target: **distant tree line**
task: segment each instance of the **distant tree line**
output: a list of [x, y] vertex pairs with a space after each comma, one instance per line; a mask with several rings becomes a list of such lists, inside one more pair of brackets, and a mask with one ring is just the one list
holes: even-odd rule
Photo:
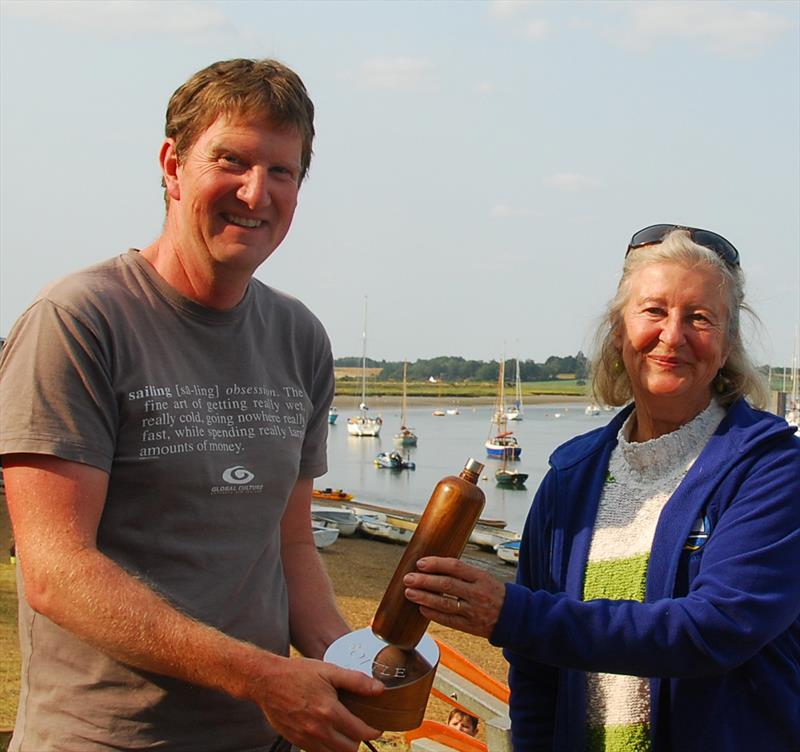
[[[494, 381], [498, 379], [500, 364], [495, 360], [490, 361], [470, 360], [454, 356], [443, 356], [430, 359], [421, 359], [408, 363], [408, 381], [426, 381], [432, 377], [445, 382]], [[537, 363], [532, 360], [520, 360], [520, 376], [522, 381], [537, 381], [554, 380], [560, 374], [574, 374], [576, 379], [585, 380], [588, 376], [589, 364], [585, 355], [580, 350], [575, 356], [549, 356], [544, 363]], [[367, 368], [382, 368], [377, 380], [393, 381], [402, 380], [403, 361], [394, 362], [367, 358]], [[335, 366], [345, 368], [359, 368], [362, 364], [361, 357], [343, 357], [335, 360]], [[506, 360], [505, 380], [511, 382], [515, 379], [516, 363], [514, 359]]]

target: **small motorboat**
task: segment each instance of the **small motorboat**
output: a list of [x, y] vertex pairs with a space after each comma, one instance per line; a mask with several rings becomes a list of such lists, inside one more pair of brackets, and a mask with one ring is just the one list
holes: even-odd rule
[[496, 482], [498, 486], [520, 489], [524, 488], [529, 474], [503, 467], [496, 470], [495, 475]]
[[399, 470], [414, 470], [416, 466], [414, 462], [404, 459], [398, 451], [380, 452], [373, 461], [375, 465], [380, 468]]
[[328, 423], [331, 425], [335, 424], [338, 414], [336, 407], [331, 406], [329, 410], [328, 417]]
[[504, 562], [513, 565], [517, 565], [519, 561], [520, 539], [499, 544], [496, 549], [497, 556]]
[[339, 531], [336, 527], [327, 527], [318, 524], [312, 521], [312, 531], [315, 545], [317, 549], [325, 548], [333, 544], [338, 539]]

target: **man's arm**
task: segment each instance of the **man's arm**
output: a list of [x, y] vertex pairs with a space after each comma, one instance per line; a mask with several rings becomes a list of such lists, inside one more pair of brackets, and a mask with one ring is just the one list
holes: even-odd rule
[[382, 686], [364, 675], [316, 661], [278, 656], [224, 634], [179, 612], [149, 587], [96, 549], [96, 533], [106, 498], [108, 475], [97, 468], [44, 455], [16, 454], [3, 457], [7, 499], [28, 601], [33, 609], [114, 658], [129, 665], [219, 690], [258, 703], [276, 731], [307, 750], [356, 750], [360, 739], [376, 738], [378, 733], [346, 711], [336, 698], [337, 686], [364, 694], [380, 693]]
[[311, 658], [321, 658], [330, 643], [351, 630], [338, 610], [330, 581], [314, 544], [310, 516], [313, 481], [309, 479], [297, 481], [290, 497], [283, 518], [281, 527], [282, 557], [289, 598], [290, 622], [292, 644], [304, 655]]

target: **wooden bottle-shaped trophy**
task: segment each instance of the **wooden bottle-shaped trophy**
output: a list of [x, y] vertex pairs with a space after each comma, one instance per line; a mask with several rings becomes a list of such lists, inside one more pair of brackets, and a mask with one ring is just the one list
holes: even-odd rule
[[459, 557], [483, 509], [486, 496], [476, 485], [483, 467], [480, 462], [470, 458], [459, 476], [446, 476], [436, 486], [413, 535], [379, 605], [371, 626], [344, 635], [329, 646], [324, 660], [345, 668], [360, 671], [381, 681], [386, 687], [379, 697], [366, 697], [342, 690], [339, 694], [341, 701], [350, 711], [375, 728], [382, 730], [402, 731], [418, 727], [422, 722], [439, 659], [439, 651], [435, 641], [424, 633], [430, 621], [422, 616], [418, 606], [405, 598], [403, 576], [415, 570], [417, 560], [426, 556]]

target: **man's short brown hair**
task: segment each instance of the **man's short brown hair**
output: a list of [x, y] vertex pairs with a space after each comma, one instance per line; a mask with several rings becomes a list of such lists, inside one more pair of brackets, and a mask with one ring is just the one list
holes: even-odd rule
[[217, 62], [199, 71], [174, 92], [169, 102], [166, 115], [165, 135], [175, 140], [175, 150], [178, 160], [182, 160], [201, 134], [220, 116], [264, 114], [278, 127], [295, 128], [301, 138], [301, 162], [298, 183], [302, 183], [310, 164], [314, 134], [314, 106], [302, 81], [296, 73], [276, 60], [233, 59]]

